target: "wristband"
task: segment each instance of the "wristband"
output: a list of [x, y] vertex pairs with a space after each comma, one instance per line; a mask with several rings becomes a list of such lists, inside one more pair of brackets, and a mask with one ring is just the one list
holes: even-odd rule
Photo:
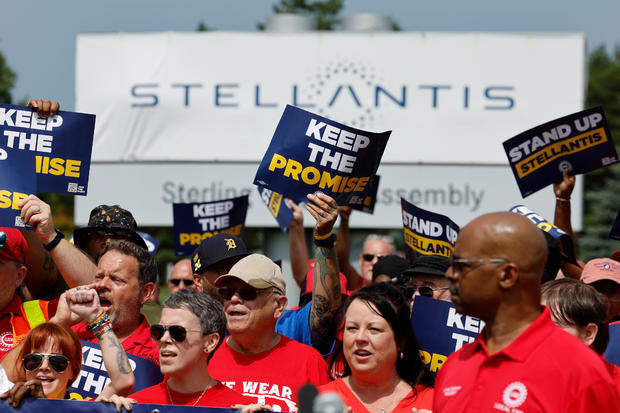
[[50, 251], [56, 247], [63, 238], [65, 238], [63, 233], [57, 229], [55, 229], [56, 233], [56, 235], [52, 241], [47, 244], [44, 244], [44, 246], [45, 250]]
[[95, 333], [98, 330], [105, 324], [110, 322], [110, 319], [107, 313], [103, 312], [102, 312], [94, 321], [87, 325], [86, 329], [91, 332]]
[[321, 236], [316, 233], [316, 230], [314, 233], [314, 239], [317, 240], [323, 240], [329, 238], [332, 234], [333, 236], [333, 228], [328, 234], [324, 235]]
[[333, 231], [328, 234], [326, 238], [324, 237], [318, 238], [315, 234], [314, 239], [314, 244], [318, 247], [334, 248], [334, 243], [336, 238], [334, 232], [333, 234]]
[[556, 200], [559, 201], [566, 202], [570, 202], [570, 198], [566, 198], [556, 197]]

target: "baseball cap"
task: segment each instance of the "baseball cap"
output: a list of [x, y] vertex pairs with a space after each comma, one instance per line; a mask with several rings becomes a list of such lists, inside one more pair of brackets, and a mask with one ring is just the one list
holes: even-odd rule
[[230, 270], [228, 274], [218, 277], [214, 283], [217, 288], [221, 287], [232, 277], [240, 279], [249, 285], [257, 289], [263, 289], [273, 287], [285, 294], [286, 284], [281, 271], [280, 267], [269, 258], [260, 254], [252, 254], [243, 258], [234, 265]]
[[132, 242], [141, 247], [148, 250], [148, 248], [142, 237], [136, 232], [137, 228], [136, 222], [132, 214], [127, 210], [122, 208], [118, 205], [109, 206], [107, 205], [99, 205], [91, 211], [88, 226], [74, 230], [73, 243], [80, 248], [85, 250], [89, 237], [93, 235], [96, 231], [103, 230], [107, 232], [117, 233], [127, 235]]
[[443, 277], [450, 264], [449, 258], [436, 255], [419, 255], [414, 261], [412, 265], [402, 273], [412, 276], [414, 274], [422, 274], [439, 276]]
[[221, 232], [213, 236], [203, 239], [199, 245], [192, 254], [192, 269], [195, 274], [200, 274], [207, 270], [212, 265], [229, 258], [238, 257], [244, 257], [248, 255], [247, 247], [241, 238], [231, 234]]
[[610, 280], [620, 284], [620, 263], [614, 260], [607, 258], [597, 258], [589, 261], [584, 266], [581, 276], [581, 281], [588, 284], [601, 280]]
[[15, 261], [25, 266], [28, 255], [28, 245], [24, 237], [20, 231], [14, 228], [0, 227], [0, 258], [11, 261]]
[[403, 258], [397, 255], [387, 255], [379, 258], [373, 267], [372, 272], [372, 276], [373, 282], [380, 275], [386, 275], [392, 278], [399, 276], [402, 272], [408, 268], [409, 266], [408, 262]]

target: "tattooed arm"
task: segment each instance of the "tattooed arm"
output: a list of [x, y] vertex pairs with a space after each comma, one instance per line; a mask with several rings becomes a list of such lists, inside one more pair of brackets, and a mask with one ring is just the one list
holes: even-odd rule
[[[127, 396], [132, 392], [135, 382], [135, 378], [127, 356], [120, 342], [111, 327], [97, 337], [98, 342], [101, 349], [103, 361], [110, 380], [109, 384], [107, 384], [99, 396], [108, 397], [114, 395]], [[68, 306], [71, 312], [79, 316], [88, 324], [96, 320], [103, 311], [100, 305], [98, 294], [91, 286], [84, 286], [75, 288], [66, 292], [65, 295]]]
[[[312, 303], [309, 320], [312, 344], [320, 353], [325, 354], [330, 350], [335, 336], [336, 328], [336, 316], [341, 303], [341, 290], [337, 258], [333, 246], [315, 246], [315, 262], [313, 282]], [[332, 198], [320, 192], [315, 195], [308, 194], [309, 203], [305, 206], [316, 221], [314, 232], [314, 238], [323, 238], [332, 232], [334, 224], [338, 215], [338, 206]]]

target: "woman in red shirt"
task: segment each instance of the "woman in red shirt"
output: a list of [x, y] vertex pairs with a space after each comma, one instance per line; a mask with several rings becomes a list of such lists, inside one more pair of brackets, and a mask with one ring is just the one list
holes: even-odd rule
[[[344, 322], [342, 336], [342, 341], [338, 343], [330, 363], [330, 370], [335, 381], [320, 387], [319, 392], [336, 392], [343, 400], [344, 404], [352, 409], [353, 413], [380, 413], [401, 412], [411, 413], [413, 408], [431, 410], [433, 397], [432, 377], [422, 362], [419, 353], [420, 349], [411, 326], [409, 306], [404, 296], [397, 290], [384, 282], [360, 289], [351, 295], [344, 309]], [[336, 373], [338, 364], [343, 367], [341, 375]]]

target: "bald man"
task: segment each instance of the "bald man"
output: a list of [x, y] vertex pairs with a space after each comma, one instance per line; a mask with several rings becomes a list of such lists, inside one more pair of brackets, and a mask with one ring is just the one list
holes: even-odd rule
[[168, 279], [168, 286], [170, 295], [177, 291], [185, 288], [192, 289], [196, 289], [196, 285], [194, 281], [192, 265], [191, 264], [191, 259], [185, 258], [176, 263], [172, 269]]
[[540, 230], [525, 217], [508, 211], [484, 215], [472, 221], [460, 232], [446, 276], [450, 281], [450, 292], [457, 312], [485, 320], [486, 326], [477, 339], [449, 357], [437, 376], [433, 411], [454, 413], [474, 411], [479, 412], [604, 412], [620, 411], [620, 400], [613, 383], [600, 358], [577, 339], [554, 325], [548, 309], [540, 306], [540, 282], [547, 256], [546, 242]]

